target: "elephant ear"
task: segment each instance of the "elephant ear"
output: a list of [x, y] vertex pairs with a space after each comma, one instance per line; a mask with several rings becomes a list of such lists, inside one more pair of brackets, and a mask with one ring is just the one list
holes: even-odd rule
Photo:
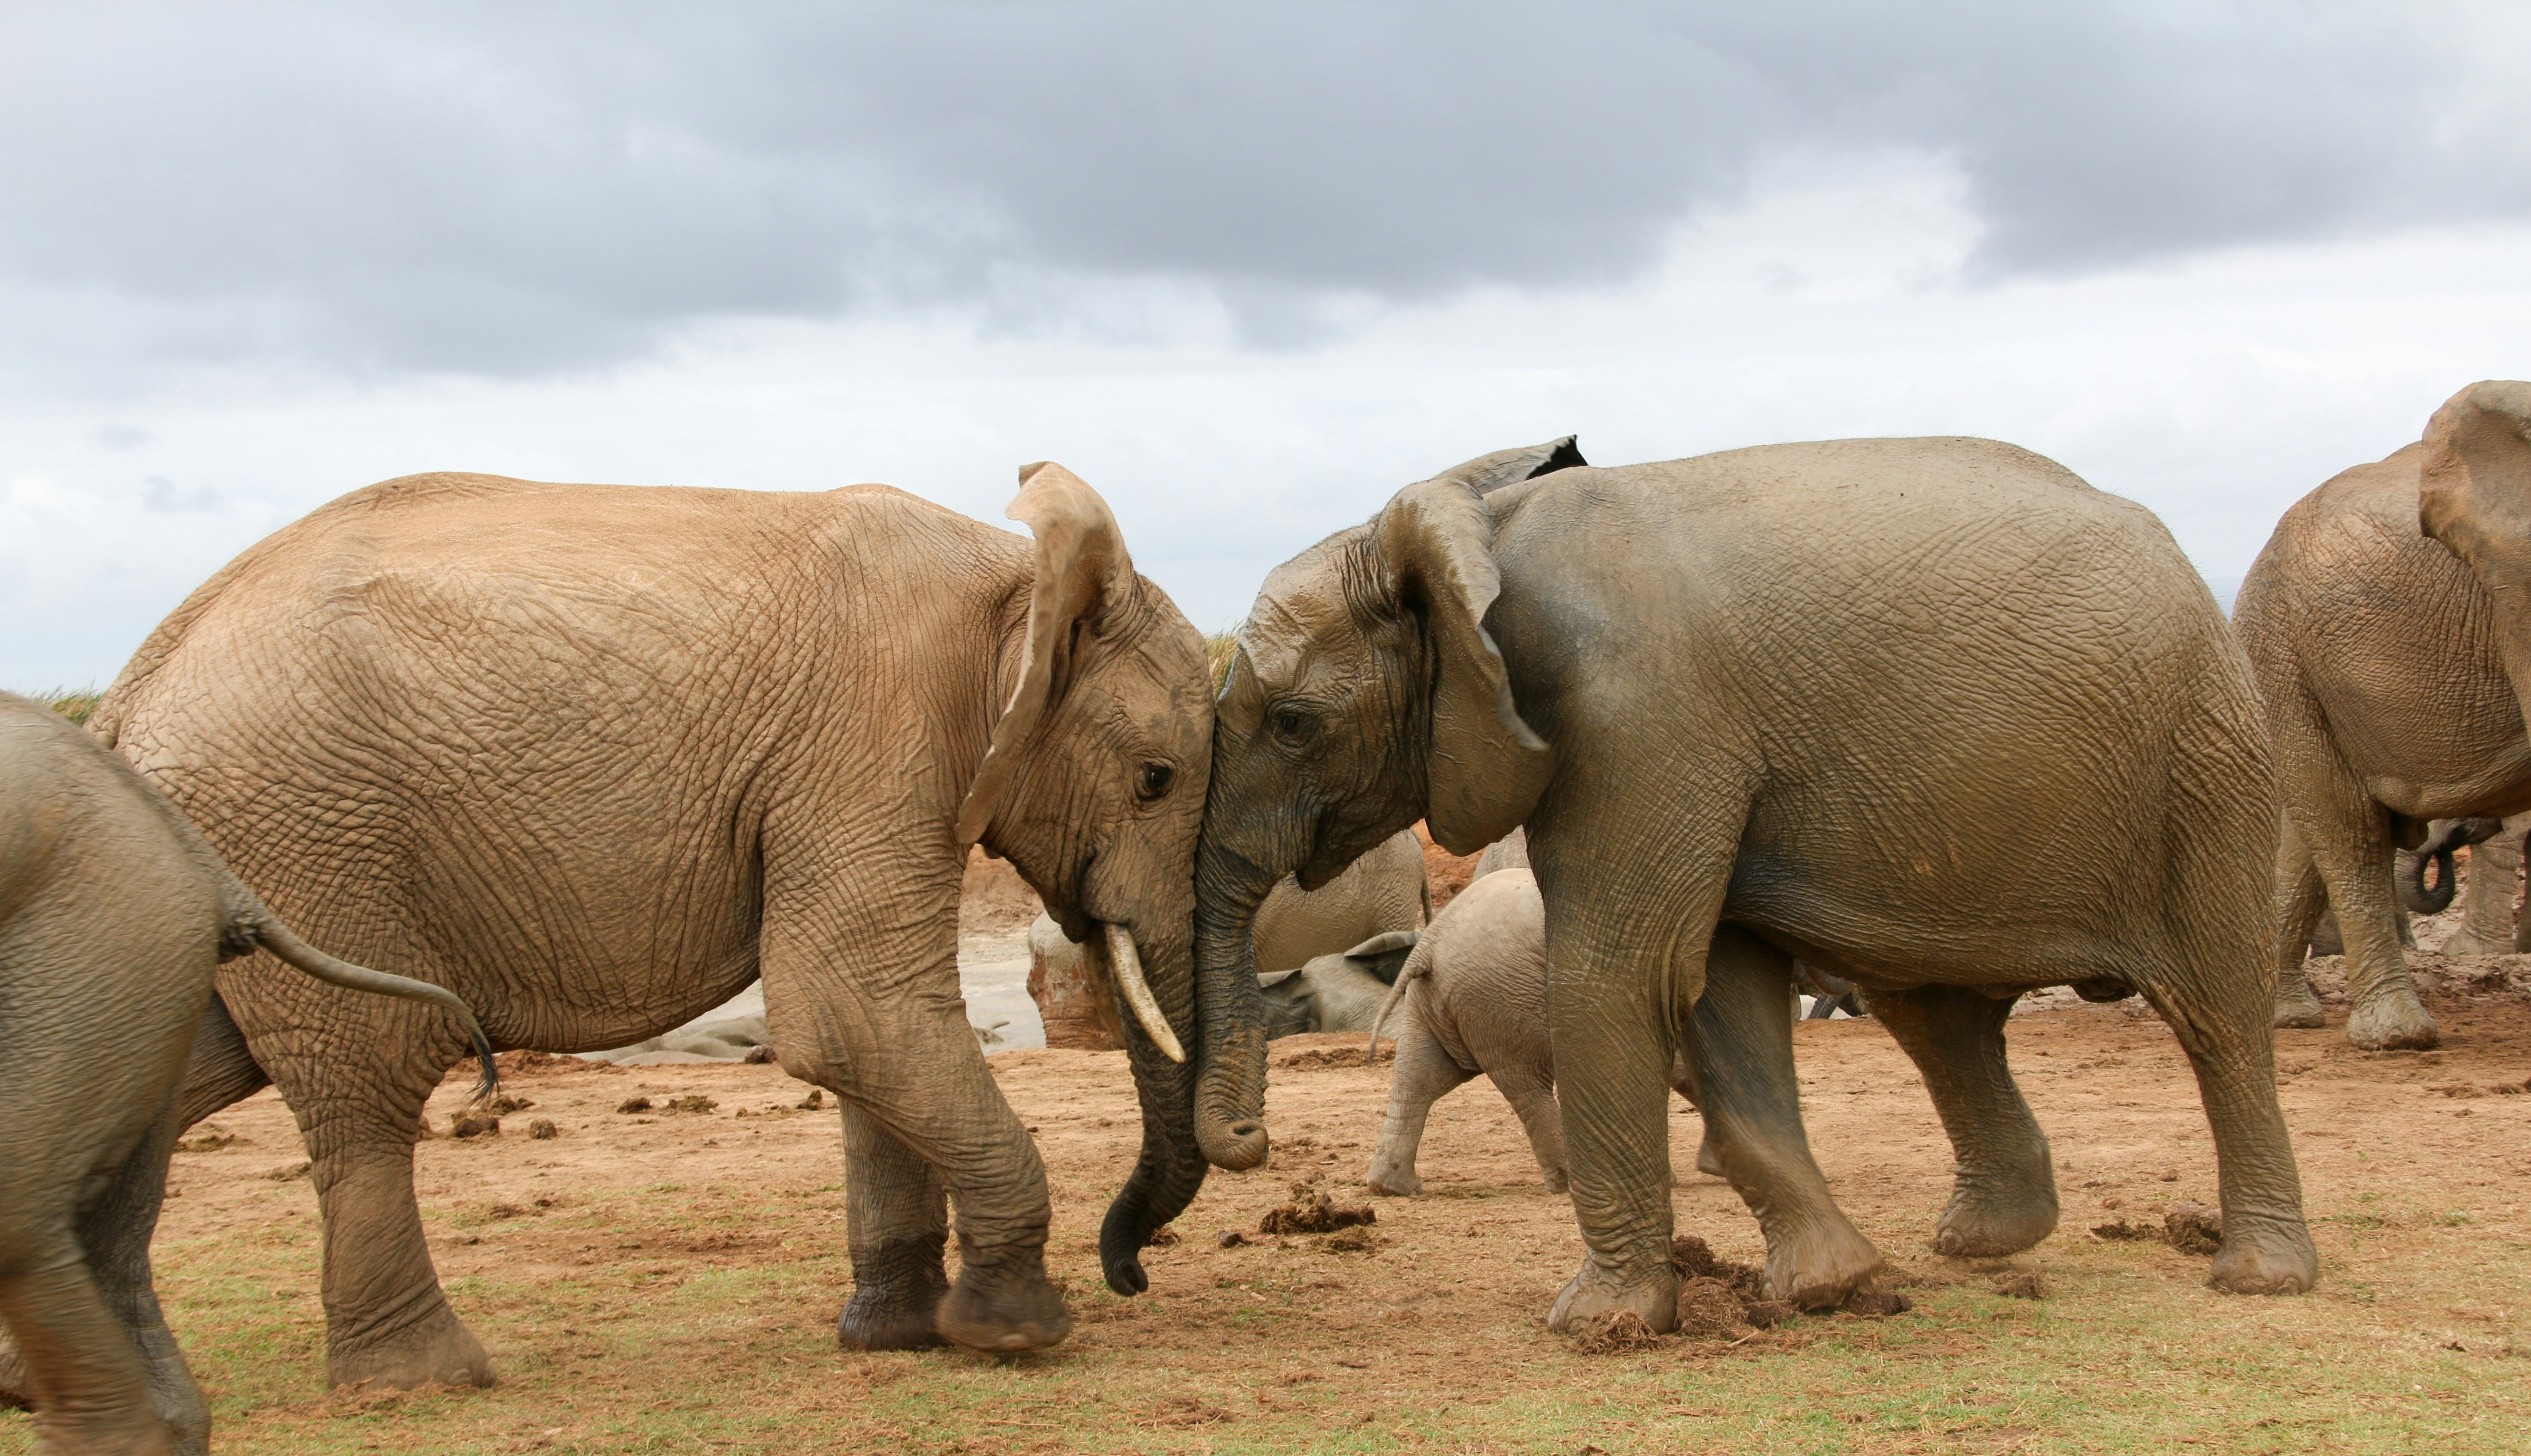
[[1437, 475], [1433, 478], [1457, 480], [1484, 494], [1555, 471], [1589, 465], [1578, 449], [1577, 436], [1567, 435], [1542, 444], [1498, 451], [1470, 460]]
[[2521, 594], [2531, 591], [2520, 543], [2531, 538], [2531, 382], [2483, 380], [2460, 391], [2437, 411], [2426, 428], [2420, 479], [2420, 528], [2468, 563], [2484, 586], [2511, 608], [2531, 608]]
[[1083, 633], [1096, 631], [1103, 614], [1129, 599], [1138, 583], [1117, 524], [1102, 498], [1082, 479], [1059, 465], [1041, 461], [1020, 470], [1021, 489], [1008, 508], [1006, 517], [1028, 524], [1036, 538], [1035, 576], [1018, 683], [995, 727], [989, 750], [980, 766], [958, 816], [957, 837], [961, 851], [980, 839], [1018, 773], [1028, 746], [1054, 709], [1076, 672]]
[[1553, 752], [1520, 717], [1500, 652], [1483, 623], [1500, 590], [1500, 578], [1491, 554], [1492, 517], [1476, 487], [1445, 476], [1407, 487], [1393, 498], [1377, 522], [1377, 537], [1390, 575], [1391, 597], [1419, 614], [1434, 662], [1428, 763], [1427, 824], [1434, 840], [1455, 855], [1473, 855], [1525, 821], [1553, 771]]

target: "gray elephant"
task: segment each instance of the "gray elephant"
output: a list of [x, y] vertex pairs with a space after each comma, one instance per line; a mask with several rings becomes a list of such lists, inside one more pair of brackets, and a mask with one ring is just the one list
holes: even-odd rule
[[[198, 589], [153, 635], [97, 706], [90, 726], [206, 826], [244, 877], [329, 943], [460, 988], [500, 1044], [566, 1052], [621, 1046], [680, 1026], [761, 976], [771, 1047], [785, 1069], [842, 1102], [854, 1291], [837, 1323], [846, 1346], [1032, 1349], [1062, 1339], [1073, 1319], [1042, 1264], [1050, 1213], [1044, 1169], [1025, 1127], [1000, 1094], [963, 1014], [955, 965], [958, 901], [972, 842], [1009, 859], [1070, 931], [1107, 944], [1145, 1118], [1142, 1153], [1099, 1235], [1110, 1285], [1139, 1291], [1144, 1238], [1186, 1205], [1206, 1172], [1189, 1128], [1201, 1060], [1221, 1043], [1191, 979], [1192, 857], [1207, 781], [1211, 708], [1201, 639], [1161, 591], [1137, 575], [1105, 503], [1061, 466], [1029, 466], [1012, 509], [1036, 544], [882, 485], [801, 493], [540, 483], [466, 474], [412, 476], [355, 491], [256, 545]], [[456, 1035], [444, 1019], [395, 1014], [246, 965], [222, 973], [211, 1036], [226, 1048], [219, 1076], [188, 1079], [181, 1115], [201, 1116], [273, 1082], [307, 1127], [322, 1214], [328, 1378], [382, 1387], [488, 1381], [490, 1362], [439, 1288], [415, 1204], [410, 1148]], [[952, 1193], [964, 1264], [953, 1287], [942, 1260]], [[1253, 1021], [1253, 979], [1228, 1005]]]
[[1344, 870], [1322, 886], [1306, 887], [1288, 875], [1275, 885], [1257, 910], [1254, 923], [1255, 962], [1261, 974], [1297, 968], [1317, 957], [1336, 954], [1380, 934], [1416, 930], [1430, 919], [1431, 894], [1422, 844], [1410, 830], [1391, 835], [1346, 867]]
[[1265, 998], [1269, 1037], [1308, 1033], [1373, 1031], [1379, 1011], [1421, 936], [1417, 930], [1385, 932], [1339, 953], [1315, 957], [1296, 971], [1260, 974], [1260, 986]]
[[[1872, 1276], [1880, 1256], [1832, 1204], [1801, 1132], [1786, 989], [1794, 957], [1856, 983], [1925, 1076], [1958, 1155], [1955, 1191], [1936, 1238], [1950, 1253], [2008, 1254], [2046, 1237], [2057, 1214], [2047, 1142], [2007, 1073], [2003, 1019], [2019, 991], [2053, 984], [2148, 997], [2194, 1064], [2218, 1147], [2224, 1223], [2212, 1280], [2228, 1291], [2299, 1292], [2319, 1275], [2275, 1083], [2261, 934], [2276, 822], [2259, 702], [2246, 663], [2204, 584], [2152, 514], [2011, 445], [1960, 438], [1782, 445], [1609, 471], [1587, 468], [1569, 441], [1489, 456], [1400, 491], [1373, 522], [1335, 534], [1272, 572], [1243, 628], [1217, 707], [1213, 774], [1198, 867], [1198, 975], [1237, 982], [1256, 905], [1284, 872], [1311, 886], [1420, 816], [1445, 850], [1469, 855], [1523, 824], [1547, 923], [1549, 1030], [1574, 1203], [1589, 1254], [1549, 1317], [1557, 1329], [1625, 1310], [1662, 1330], [1674, 1317], [1664, 1076], [1684, 1040], [1720, 1163], [1765, 1229], [1772, 1287], [1802, 1304], [1833, 1304]], [[1267, 1149], [1260, 1105], [1199, 1100], [1197, 1134], [1217, 1165], [1255, 1164]], [[1209, 1073], [1228, 1094], [1251, 1089], [1263, 1042], [1227, 1048]]]
[[46, 705], [0, 693], [0, 1324], [22, 1356], [0, 1351], [0, 1393], [33, 1405], [41, 1449], [83, 1453], [203, 1452], [209, 1416], [156, 1302], [147, 1255], [178, 1127], [172, 1101], [220, 962], [261, 948], [297, 972], [338, 987], [430, 1003], [449, 1015], [482, 1061], [478, 1097], [492, 1088], [491, 1048], [464, 1001], [444, 988], [340, 962], [299, 939], [229, 871], [193, 824], [120, 758]]
[[2420, 846], [2436, 818], [2498, 817], [2531, 810], [2531, 741], [2526, 741], [2524, 692], [2531, 689], [2531, 616], [2518, 605], [2531, 566], [2522, 524], [2531, 504], [2531, 384], [2489, 380], [2461, 390], [2434, 414], [2420, 442], [2333, 477], [2286, 512], [2239, 590], [2233, 623], [2256, 670], [2273, 739], [2285, 820], [2278, 852], [2270, 944], [2276, 974], [2276, 1024], [2316, 1028], [2326, 1022], [2301, 969], [2304, 950], [2324, 910], [2334, 908], [2348, 955], [2349, 1039], [2367, 1048], [2435, 1046], [2440, 1029], [2417, 999], [2400, 947], [2392, 870], [2393, 851]]

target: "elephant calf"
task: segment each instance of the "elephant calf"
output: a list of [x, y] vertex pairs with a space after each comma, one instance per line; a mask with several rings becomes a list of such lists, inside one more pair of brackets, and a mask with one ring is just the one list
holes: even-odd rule
[[154, 1299], [147, 1255], [178, 1123], [173, 1095], [220, 962], [261, 947], [306, 974], [333, 984], [434, 1003], [457, 1015], [484, 1064], [479, 1093], [492, 1086], [491, 1050], [465, 1002], [445, 988], [339, 962], [298, 939], [232, 874], [191, 823], [122, 759], [42, 703], [0, 693], [0, 1320], [23, 1357], [0, 1356], [0, 1383], [34, 1406], [43, 1449], [85, 1452], [204, 1451], [208, 1414]]
[[1421, 935], [1413, 929], [1380, 933], [1341, 953], [1315, 957], [1296, 971], [1259, 975], [1266, 1003], [1268, 1037], [1318, 1032], [1368, 1032], [1376, 1030], [1377, 1020]]

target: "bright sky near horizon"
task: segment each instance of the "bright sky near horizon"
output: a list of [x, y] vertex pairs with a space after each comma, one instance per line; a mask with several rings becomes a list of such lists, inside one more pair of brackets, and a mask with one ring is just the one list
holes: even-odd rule
[[795, 490], [880, 479], [996, 522], [1023, 461], [1059, 459], [1109, 497], [1140, 564], [1207, 630], [1235, 622], [1271, 565], [1461, 458], [1572, 431], [1602, 465], [1798, 438], [1966, 432], [2014, 440], [2158, 511], [2219, 590], [2238, 580], [2283, 507], [2336, 471], [2413, 441], [2435, 405], [2474, 378], [2531, 376], [2531, 15], [2499, 3], [1739, 4], [1367, 3], [13, 7], [0, 14], [0, 688], [102, 685], [166, 610], [236, 552], [331, 496], [420, 470]]

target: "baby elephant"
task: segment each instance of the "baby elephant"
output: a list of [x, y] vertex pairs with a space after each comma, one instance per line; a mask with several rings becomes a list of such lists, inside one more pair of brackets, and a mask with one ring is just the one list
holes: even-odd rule
[[174, 1092], [220, 962], [261, 948], [304, 973], [337, 985], [429, 1001], [459, 1016], [484, 1066], [478, 1095], [492, 1087], [491, 1048], [465, 1002], [444, 988], [336, 961], [300, 940], [231, 874], [189, 820], [121, 758], [42, 703], [0, 693], [0, 1317], [24, 1367], [0, 1372], [34, 1407], [41, 1449], [100, 1453], [203, 1452], [208, 1414], [157, 1307], [146, 1259], [176, 1132]]
[[[1372, 1023], [1372, 1045], [1376, 1056], [1379, 1025], [1400, 998], [1405, 1001], [1389, 1101], [1367, 1182], [1375, 1194], [1411, 1197], [1423, 1187], [1414, 1166], [1432, 1103], [1481, 1072], [1490, 1078], [1521, 1119], [1548, 1190], [1564, 1192], [1567, 1174], [1548, 1035], [1544, 905], [1532, 870], [1497, 868], [1471, 880], [1424, 931]], [[1671, 1064], [1670, 1085], [1694, 1102], [1692, 1070], [1681, 1056]], [[1700, 1169], [1720, 1172], [1708, 1149], [1700, 1152]]]
[[1298, 970], [1258, 976], [1266, 1006], [1268, 1038], [1312, 1032], [1371, 1032], [1420, 936], [1414, 929], [1378, 934], [1339, 954], [1317, 956]]

